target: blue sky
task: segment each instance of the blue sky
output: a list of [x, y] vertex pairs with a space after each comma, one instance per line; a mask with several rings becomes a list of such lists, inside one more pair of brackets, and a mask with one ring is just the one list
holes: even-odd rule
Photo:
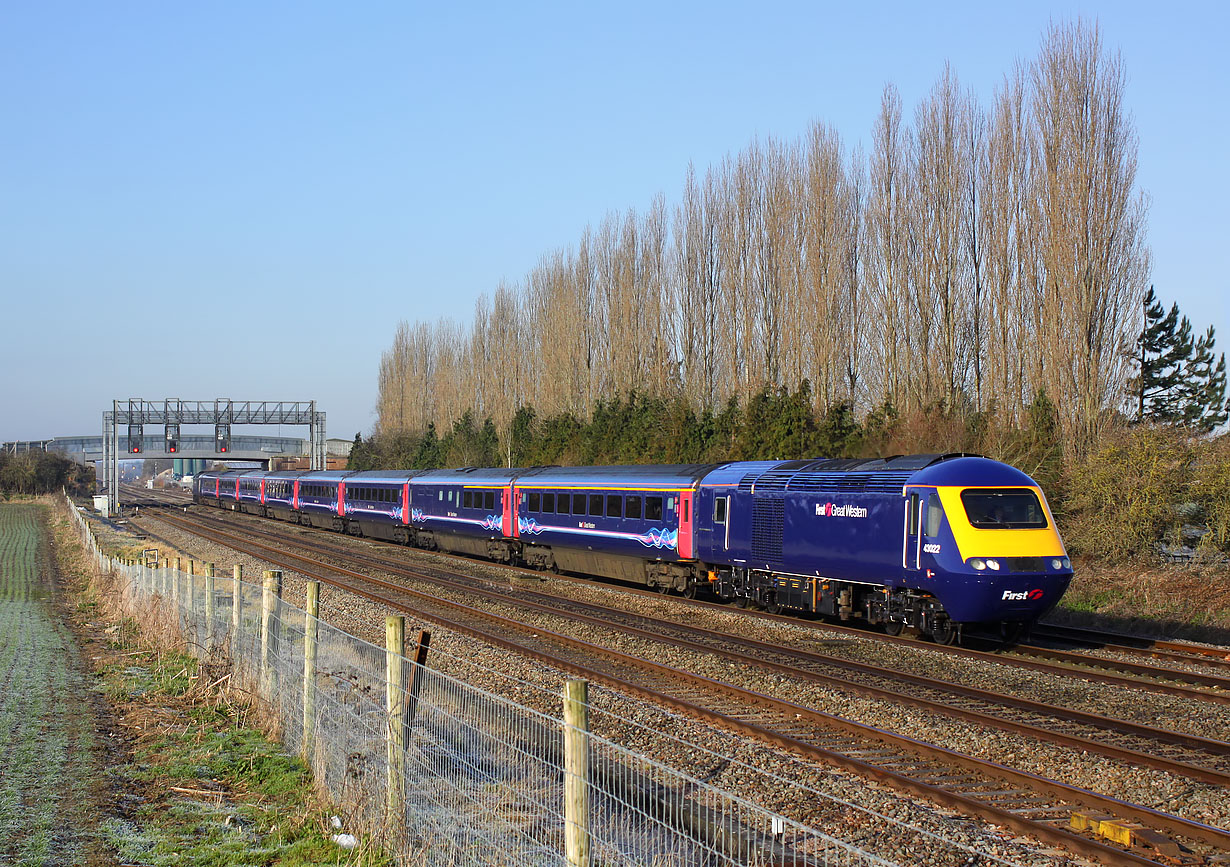
[[1014, 62], [1033, 58], [1048, 22], [1081, 16], [1099, 23], [1106, 45], [1122, 53], [1128, 75], [1127, 100], [1140, 136], [1139, 185], [1149, 194], [1153, 279], [1163, 299], [1176, 300], [1198, 329], [1215, 324], [1221, 350], [1230, 349], [1230, 186], [1224, 41], [1230, 17], [1221, 3], [947, 4], [888, 4], [835, 10], [818, 3], [431, 4], [59, 2], [0, 4], [0, 289], [6, 326], [0, 339], [0, 440], [92, 433], [115, 397], [317, 401], [329, 413], [329, 433], [348, 438], [373, 426], [378, 362], [400, 319], [469, 318], [476, 298], [503, 280], [518, 281], [544, 253], [573, 242], [610, 210], [643, 209], [659, 191], [674, 202], [690, 161], [702, 170], [760, 135], [793, 140], [817, 119], [835, 126], [849, 146], [867, 144], [885, 83], [899, 87], [908, 116], [948, 62], [985, 104]]

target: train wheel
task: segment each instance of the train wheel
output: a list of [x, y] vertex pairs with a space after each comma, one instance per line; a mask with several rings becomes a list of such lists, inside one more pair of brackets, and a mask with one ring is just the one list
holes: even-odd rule
[[1028, 626], [1026, 622], [1020, 621], [999, 621], [999, 634], [1003, 646], [1008, 647], [1015, 645], [1025, 636], [1028, 630]]
[[931, 635], [932, 639], [938, 644], [945, 645], [952, 645], [956, 640], [959, 633], [956, 625], [950, 620], [944, 619], [934, 625]]
[[899, 636], [903, 631], [905, 625], [903, 621], [889, 620], [882, 624], [885, 633], [891, 636]]
[[683, 597], [690, 599], [695, 599], [697, 595], [698, 589], [697, 584], [690, 581], [682, 592]]

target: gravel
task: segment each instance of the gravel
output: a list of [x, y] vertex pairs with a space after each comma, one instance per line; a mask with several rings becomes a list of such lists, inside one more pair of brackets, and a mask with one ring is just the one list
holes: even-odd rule
[[[901, 795], [852, 774], [811, 764], [610, 691], [597, 689], [590, 695], [596, 707], [614, 714], [604, 719], [604, 734], [680, 768], [815, 827], [825, 828], [856, 845], [875, 845], [877, 852], [908, 846], [907, 862], [918, 864], [916, 831], [885, 834], [885, 817], [979, 851], [1025, 863], [1063, 863], [1057, 853], [1017, 841], [1010, 834]], [[483, 609], [498, 608], [524, 622], [783, 698], [802, 705], [1212, 825], [1230, 825], [1230, 798], [1223, 789], [1008, 733], [994, 731], [885, 700], [869, 698], [790, 677], [743, 669], [709, 654], [665, 647], [618, 632], [484, 602]], [[808, 622], [768, 621], [731, 610], [699, 609], [669, 597], [632, 595], [603, 584], [547, 578], [534, 583], [538, 589], [638, 613], [709, 627], [858, 661], [1221, 740], [1230, 729], [1227, 707], [955, 657], [929, 647], [889, 643], [819, 628]], [[561, 674], [515, 655], [425, 623], [433, 632], [432, 665], [547, 713], [556, 714]], [[321, 601], [323, 619], [382, 646], [384, 608], [324, 586]], [[269, 564], [186, 534], [143, 514], [142, 522], [195, 559], [214, 562], [220, 575], [238, 563], [251, 581]], [[302, 606], [305, 584], [298, 574], [284, 571], [284, 599]], [[413, 550], [404, 552], [416, 564], [456, 569], [457, 561]], [[509, 572], [474, 562], [462, 571], [507, 584]], [[472, 598], [423, 584], [429, 594], [474, 604]], [[824, 795], [799, 798], [800, 789]]]

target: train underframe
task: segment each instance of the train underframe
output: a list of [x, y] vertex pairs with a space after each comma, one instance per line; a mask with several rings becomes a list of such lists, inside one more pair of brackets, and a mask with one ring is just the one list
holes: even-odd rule
[[[775, 613], [791, 611], [881, 626], [889, 635], [899, 635], [908, 627], [942, 644], [960, 643], [966, 624], [952, 621], [936, 597], [914, 590], [803, 576], [783, 576], [760, 570], [732, 568], [721, 564], [683, 563], [536, 544], [514, 540], [463, 535], [401, 525], [351, 519], [327, 513], [311, 513], [242, 502], [203, 499], [198, 502], [362, 537], [374, 538], [414, 547], [466, 555], [547, 571], [610, 578], [693, 597], [706, 589], [721, 601]], [[1006, 621], [996, 625], [1004, 642], [1015, 642], [1027, 633], [1030, 622]]]

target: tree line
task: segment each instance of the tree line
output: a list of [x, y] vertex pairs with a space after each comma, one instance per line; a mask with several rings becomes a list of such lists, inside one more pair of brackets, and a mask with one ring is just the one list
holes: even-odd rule
[[95, 470], [91, 467], [80, 465], [56, 453], [41, 451], [31, 451], [14, 455], [6, 452], [0, 452], [0, 495], [7, 499], [14, 495], [37, 495], [57, 492], [62, 488], [67, 489], [71, 495], [87, 496], [95, 491]]
[[1136, 187], [1137, 136], [1124, 106], [1124, 70], [1119, 58], [1104, 49], [1096, 27], [1080, 22], [1050, 27], [1033, 62], [1016, 64], [984, 107], [947, 67], [907, 122], [898, 90], [886, 86], [868, 151], [847, 145], [833, 128], [817, 122], [800, 141], [759, 140], [701, 173], [690, 169], [680, 201], [669, 207], [661, 195], [642, 213], [611, 214], [568, 247], [547, 253], [527, 276], [480, 299], [470, 322], [402, 323], [379, 368], [378, 437], [448, 429], [468, 412], [507, 436], [522, 407], [532, 407], [538, 419], [567, 416], [586, 422], [598, 408], [633, 394], [717, 418], [733, 400], [745, 408], [762, 392], [798, 394], [806, 382], [811, 415], [824, 420], [842, 406], [861, 422], [877, 413], [934, 411], [1021, 421], [1043, 392], [1056, 409], [1062, 440], [1073, 454], [1090, 450], [1123, 403], [1149, 269], [1145, 198]]

